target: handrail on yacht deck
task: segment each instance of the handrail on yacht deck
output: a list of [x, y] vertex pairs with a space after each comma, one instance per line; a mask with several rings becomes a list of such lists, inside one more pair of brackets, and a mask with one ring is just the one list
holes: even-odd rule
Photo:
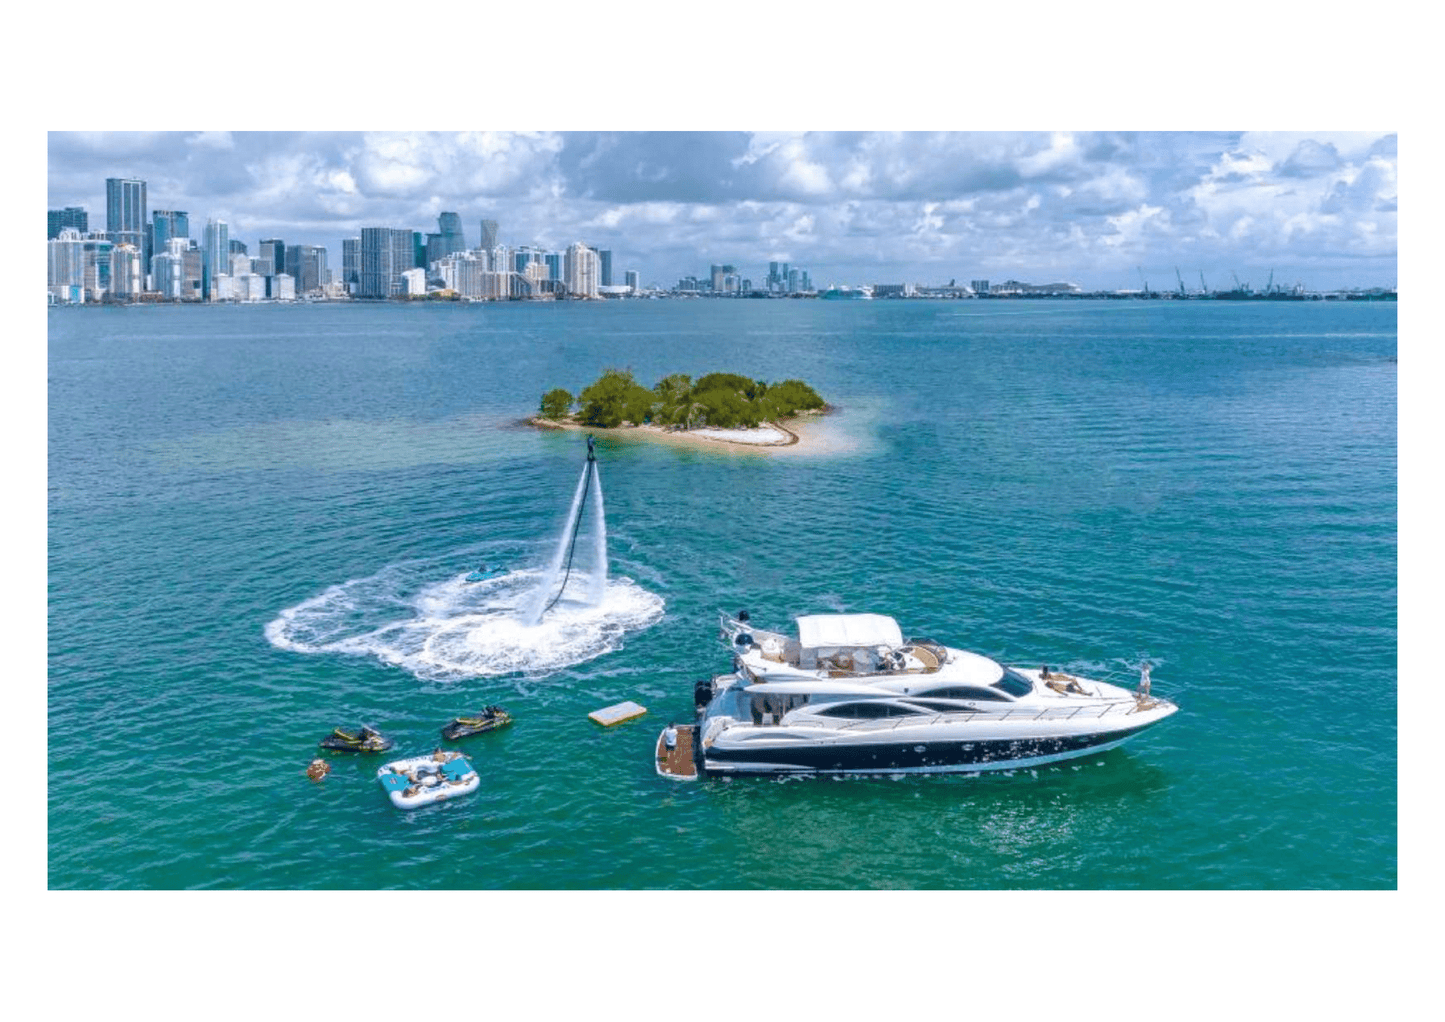
[[[1036, 712], [1029, 710], [1011, 710], [1000, 712], [972, 711], [936, 712], [931, 716], [934, 720], [963, 717], [965, 722], [1006, 720], [1010, 718], [1040, 720], [1046, 719], [1069, 720], [1081, 715], [1088, 717], [1103, 717], [1121, 709], [1126, 715], [1139, 710], [1139, 704], [1134, 701], [1117, 700], [1100, 707], [1079, 706], [1068, 710], [1064, 708], [1046, 707]], [[893, 729], [905, 724], [918, 722], [922, 715], [912, 714], [890, 718], [857, 719], [841, 725], [840, 729], [871, 727], [876, 730]]]

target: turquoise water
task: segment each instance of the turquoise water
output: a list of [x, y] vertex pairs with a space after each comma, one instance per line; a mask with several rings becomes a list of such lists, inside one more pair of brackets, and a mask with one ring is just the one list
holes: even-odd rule
[[[1394, 888], [1396, 877], [1396, 307], [1392, 304], [693, 301], [557, 305], [56, 309], [49, 314], [49, 886], [57, 888]], [[1120, 749], [1058, 767], [994, 776], [669, 782], [652, 771], [656, 730], [689, 714], [692, 680], [727, 669], [716, 613], [746, 607], [765, 628], [814, 611], [882, 611], [919, 634], [1025, 665], [1046, 663], [1132, 682], [1135, 664], [1152, 660], [1155, 692], [1178, 699], [1182, 713]], [[805, 378], [837, 407], [799, 452], [708, 451], [608, 436], [598, 440], [612, 579], [602, 611], [536, 649], [501, 642], [502, 611], [526, 593], [526, 574], [480, 593], [455, 581], [483, 559], [535, 573], [550, 556], [583, 462], [582, 437], [517, 426], [548, 387], [580, 388], [609, 366], [628, 366], [647, 384], [670, 372], [736, 371], [764, 379]], [[378, 758], [339, 758], [319, 785], [302, 774], [330, 727], [367, 720], [395, 739], [399, 755], [431, 750], [448, 718], [491, 702], [510, 709], [514, 727], [461, 742], [484, 776], [479, 795], [405, 815], [392, 808], [373, 777]], [[629, 698], [649, 708], [642, 720], [604, 731], [586, 713]]]

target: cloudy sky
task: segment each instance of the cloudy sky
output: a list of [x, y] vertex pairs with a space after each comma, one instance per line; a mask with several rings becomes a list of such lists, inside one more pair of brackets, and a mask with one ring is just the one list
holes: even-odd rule
[[1142, 274], [1154, 288], [1176, 288], [1176, 265], [1190, 288], [1245, 282], [1303, 283], [1310, 288], [1395, 285], [1397, 277], [1397, 145], [1391, 132], [343, 132], [76, 132], [48, 131], [47, 187], [50, 208], [84, 205], [94, 227], [104, 228], [106, 177], [137, 177], [148, 181], [148, 207], [187, 210], [197, 238], [207, 217], [227, 220], [232, 237], [251, 243], [265, 236], [324, 246], [339, 267], [341, 240], [370, 225], [436, 231], [440, 211], [460, 212], [469, 244], [476, 243], [480, 219], [496, 219], [501, 243], [560, 249], [577, 240], [614, 251], [614, 270], [638, 269], [644, 282], [664, 284], [727, 262], [758, 282], [772, 259], [809, 269], [816, 284], [989, 280], [1072, 281], [1086, 288], [1139, 288]]

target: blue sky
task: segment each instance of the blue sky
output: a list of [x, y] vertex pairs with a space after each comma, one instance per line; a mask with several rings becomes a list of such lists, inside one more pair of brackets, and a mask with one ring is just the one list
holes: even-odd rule
[[149, 207], [188, 210], [196, 237], [208, 216], [228, 221], [232, 237], [327, 245], [338, 264], [341, 240], [369, 224], [435, 232], [438, 212], [458, 211], [472, 243], [482, 218], [497, 220], [502, 243], [560, 249], [577, 240], [614, 250], [614, 267], [639, 269], [645, 282], [669, 282], [729, 262], [756, 279], [773, 259], [810, 269], [816, 283], [943, 282], [976, 278], [1073, 281], [1087, 288], [1139, 288], [1142, 274], [1154, 288], [1177, 287], [1176, 265], [1188, 286], [1229, 286], [1235, 276], [1262, 288], [1272, 270], [1275, 282], [1321, 288], [1396, 284], [1397, 146], [1392, 132], [851, 132], [639, 131], [617, 132], [203, 132], [48, 132], [47, 178], [49, 206], [84, 205], [102, 227], [106, 176], [146, 179]]

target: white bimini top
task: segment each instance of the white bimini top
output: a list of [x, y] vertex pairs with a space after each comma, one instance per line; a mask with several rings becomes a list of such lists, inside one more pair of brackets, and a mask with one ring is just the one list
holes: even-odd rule
[[802, 648], [879, 646], [896, 647], [903, 645], [901, 629], [892, 617], [875, 614], [834, 614], [802, 616], [797, 618], [799, 644]]

